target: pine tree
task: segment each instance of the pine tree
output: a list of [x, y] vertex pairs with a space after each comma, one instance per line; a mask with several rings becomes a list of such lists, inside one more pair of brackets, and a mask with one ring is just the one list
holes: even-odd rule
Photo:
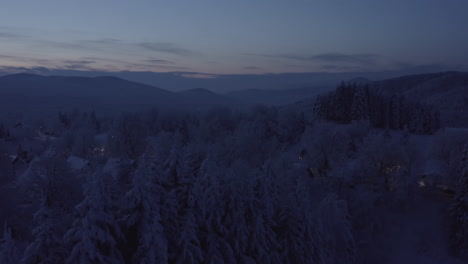
[[427, 106], [423, 106], [421, 110], [422, 116], [422, 133], [427, 134], [432, 134], [433, 132], [433, 116], [432, 112], [433, 112], [432, 108], [426, 105]]
[[59, 112], [58, 114], [58, 118], [60, 122], [64, 127], [68, 128], [70, 125], [71, 121], [69, 117], [68, 117], [66, 113]]
[[442, 128], [442, 126], [440, 118], [440, 111], [437, 110], [433, 112], [433, 116], [432, 118], [433, 122], [432, 127], [432, 133], [434, 133], [438, 131]]
[[165, 188], [162, 194], [162, 201], [164, 201], [161, 205], [161, 222], [164, 227], [164, 233], [167, 239], [167, 247], [171, 249], [168, 253], [169, 262], [173, 263], [178, 256], [176, 248], [178, 247], [180, 233], [182, 226], [182, 221], [188, 210], [188, 194], [190, 193], [191, 185], [192, 184], [190, 178], [193, 172], [190, 167], [190, 159], [187, 153], [183, 150], [181, 134], [177, 132], [168, 156], [164, 163], [162, 175], [158, 180]]
[[200, 241], [198, 237], [198, 228], [194, 214], [191, 210], [184, 218], [184, 222], [182, 230], [177, 242], [177, 251], [175, 263], [185, 264], [185, 263], [189, 264], [202, 263], [203, 261], [203, 253], [201, 249]]
[[[177, 170], [177, 185], [171, 190], [170, 195], [174, 201], [171, 204], [166, 202], [164, 209], [165, 215], [165, 222], [167, 227], [167, 233], [170, 238], [169, 243], [173, 249], [178, 250], [172, 250], [170, 255], [172, 262], [176, 262], [180, 263], [201, 261], [203, 257], [201, 249], [201, 243], [198, 237], [199, 230], [197, 212], [194, 210], [196, 198], [195, 192], [199, 191], [196, 178], [198, 175], [202, 161], [202, 156], [194, 149], [193, 145], [189, 145], [182, 158]], [[166, 201], [171, 199], [169, 196]]]
[[355, 94], [353, 100], [351, 110], [351, 119], [354, 120], [368, 120], [369, 118], [369, 112], [368, 97], [366, 93], [364, 88], [359, 88]]
[[313, 107], [313, 113], [317, 115], [318, 116], [325, 117], [325, 112], [326, 100], [327, 96], [322, 96], [320, 95], [316, 97]]
[[169, 263], [173, 263], [178, 256], [177, 251], [181, 229], [181, 218], [178, 213], [178, 209], [179, 207], [175, 190], [164, 190], [163, 193], [162, 204], [160, 205], [161, 215], [161, 223], [164, 228], [164, 234], [167, 239], [168, 257]]
[[94, 130], [96, 131], [100, 131], [101, 127], [101, 125], [99, 121], [96, 116], [95, 112], [93, 110], [90, 115], [90, 123]]
[[6, 136], [6, 132], [4, 127], [3, 124], [0, 124], [0, 139], [5, 137]]
[[462, 256], [468, 258], [468, 142], [464, 148], [460, 174], [459, 173], [456, 189], [456, 193], [452, 204], [451, 211], [453, 225], [452, 228], [452, 232], [453, 246], [457, 253]]
[[401, 96], [400, 99], [400, 113], [399, 111], [400, 122], [399, 127], [404, 129], [405, 127], [406, 126], [409, 130], [409, 126], [408, 128], [411, 118], [411, 109], [410, 105], [407, 101], [404, 96]]
[[310, 202], [305, 192], [300, 191], [303, 186], [301, 186], [297, 177], [291, 182], [286, 183], [288, 187], [283, 186], [283, 188], [287, 188], [289, 190], [282, 194], [277, 212], [277, 224], [275, 229], [280, 247], [280, 251], [281, 263], [314, 263], [314, 260], [309, 256], [314, 250], [307, 242], [307, 236], [308, 226], [311, 224], [306, 216], [307, 212], [309, 211], [304, 205]]
[[259, 173], [257, 173], [253, 190], [254, 192], [254, 196], [251, 200], [250, 206], [247, 207], [247, 215], [250, 215], [251, 222], [249, 226], [250, 229], [248, 243], [248, 255], [252, 257], [257, 263], [281, 263], [279, 252], [280, 246], [275, 233], [274, 229], [276, 225], [275, 218], [274, 199], [273, 195], [275, 191], [273, 184], [274, 177], [269, 166], [265, 166]]
[[221, 169], [216, 166], [213, 162], [208, 159], [203, 162], [198, 180], [194, 187], [194, 194], [196, 198], [194, 205], [195, 211], [197, 214], [197, 222], [200, 229], [200, 237], [205, 263], [235, 263], [235, 257], [233, 251], [227, 240], [228, 229], [223, 223], [223, 218], [227, 205], [223, 198], [221, 191], [223, 188], [222, 178], [223, 174]]
[[34, 215], [35, 228], [33, 229], [34, 241], [27, 246], [21, 263], [28, 264], [46, 264], [63, 263], [64, 254], [63, 241], [62, 237], [60, 237], [57, 230], [56, 230], [59, 225], [58, 220], [58, 214], [50, 206], [47, 198], [43, 197], [39, 210]]
[[253, 198], [252, 195], [251, 188], [245, 180], [244, 175], [239, 175], [229, 171], [225, 176], [227, 179], [227, 184], [224, 185], [222, 191], [223, 199], [226, 203], [226, 211], [224, 214], [222, 223], [226, 230], [225, 238], [230, 245], [234, 254], [237, 263], [242, 263], [255, 262], [247, 256], [248, 237], [249, 235], [249, 228], [246, 217], [246, 204]]
[[384, 128], [386, 123], [386, 101], [384, 97], [374, 92], [370, 93], [368, 89], [368, 86], [365, 86], [365, 90], [367, 95], [368, 95], [369, 115], [369, 120], [373, 127], [380, 128]]
[[135, 248], [135, 252], [132, 257], [132, 263], [168, 263], [168, 251], [167, 240], [165, 236], [163, 226], [161, 225], [160, 196], [162, 192], [160, 187], [154, 183], [154, 181], [151, 169], [143, 162], [135, 173], [132, 183], [132, 189], [125, 195], [125, 215], [122, 220], [127, 230], [131, 230], [136, 237], [130, 241], [136, 242], [136, 245], [128, 245], [132, 248]]
[[389, 124], [391, 129], [394, 129], [399, 130], [400, 128], [400, 111], [401, 107], [400, 102], [401, 104], [401, 99], [395, 95], [394, 94], [391, 98], [390, 105], [390, 117]]
[[321, 201], [317, 211], [315, 227], [316, 238], [319, 242], [320, 247], [318, 253], [321, 263], [339, 264], [342, 263], [353, 263], [356, 249], [352, 229], [350, 218], [347, 207], [346, 201], [342, 200], [338, 200], [336, 194], [330, 194]]
[[178, 132], [174, 137], [174, 142], [171, 148], [168, 156], [165, 162], [165, 167], [164, 176], [171, 188], [174, 188], [179, 186], [182, 176], [180, 172], [182, 166], [183, 160], [182, 160], [184, 153], [182, 146], [182, 141], [181, 136]]
[[5, 264], [16, 264], [20, 263], [20, 255], [19, 244], [13, 237], [11, 229], [9, 228], [5, 225], [4, 230], [3, 238], [0, 241], [0, 263]]
[[281, 230], [278, 234], [278, 241], [280, 241], [280, 248], [282, 263], [305, 263], [306, 259], [307, 250], [305, 246], [305, 233], [307, 224], [302, 213], [294, 199], [289, 201], [281, 210], [279, 216], [279, 230]]
[[117, 248], [117, 240], [122, 237], [120, 228], [112, 210], [113, 206], [109, 187], [104, 184], [102, 173], [95, 173], [84, 186], [84, 200], [75, 207], [77, 213], [77, 217], [74, 222], [71, 229], [65, 235], [65, 241], [72, 247], [71, 254], [67, 260], [67, 264], [82, 263], [123, 263], [123, 259], [120, 252]]
[[348, 85], [346, 85], [342, 82], [337, 88], [334, 94], [332, 99], [333, 115], [333, 120], [340, 123], [347, 123], [351, 120], [350, 115], [351, 106], [354, 95], [350, 93], [351, 87]]
[[408, 127], [405, 125], [401, 134], [400, 141], [400, 142], [402, 145], [406, 145], [408, 142], [410, 134], [409, 131]]
[[423, 132], [423, 125], [422, 127], [423, 121], [423, 115], [422, 108], [421, 108], [417, 105], [413, 105], [409, 108], [410, 116], [408, 126], [410, 132], [417, 134], [422, 134]]

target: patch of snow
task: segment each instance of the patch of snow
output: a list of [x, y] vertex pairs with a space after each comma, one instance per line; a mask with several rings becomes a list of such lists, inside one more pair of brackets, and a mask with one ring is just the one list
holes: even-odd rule
[[81, 170], [87, 166], [89, 165], [89, 161], [85, 159], [80, 158], [75, 156], [70, 156], [67, 160], [67, 162], [70, 167], [71, 168], [75, 170]]
[[112, 177], [116, 177], [118, 175], [122, 161], [120, 158], [109, 158], [106, 163], [103, 169], [103, 173], [106, 173], [112, 175]]

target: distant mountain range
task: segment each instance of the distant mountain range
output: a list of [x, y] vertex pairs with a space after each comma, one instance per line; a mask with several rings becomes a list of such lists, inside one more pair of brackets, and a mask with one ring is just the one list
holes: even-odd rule
[[303, 100], [307, 98], [312, 98], [320, 94], [330, 90], [334, 88], [334, 86], [325, 86], [323, 87], [309, 87], [290, 89], [273, 90], [259, 89], [249, 89], [230, 92], [225, 95], [229, 97], [233, 98], [248, 105], [256, 104], [273, 105], [281, 105], [285, 104], [292, 103]]
[[248, 74], [209, 74], [193, 72], [146, 72], [130, 71], [110, 72], [88, 71], [65, 70], [51, 69], [41, 67], [32, 69], [24, 68], [15, 68], [5, 69], [0, 66], [0, 76], [7, 75], [14, 73], [25, 73], [36, 74], [46, 76], [68, 76], [85, 77], [112, 76], [127, 80], [144, 84], [156, 86], [171, 91], [182, 91], [194, 88], [204, 88], [219, 93], [237, 91], [241, 89], [264, 89], [269, 90], [292, 89], [308, 87], [332, 87], [341, 81], [348, 80], [358, 77], [363, 77], [373, 80], [380, 80], [386, 78], [397, 77], [402, 75], [402, 73], [396, 72], [374, 72], [370, 73], [360, 72], [351, 72], [329, 73], [324, 72], [284, 73]]
[[[301, 101], [310, 101], [318, 94], [331, 90], [335, 86], [309, 87], [276, 90], [258, 89], [248, 89], [219, 94], [207, 89], [199, 88], [176, 92], [169, 91], [153, 86], [130, 81], [114, 77], [80, 77], [46, 76], [30, 74], [14, 74], [0, 77], [0, 118], [35, 115], [54, 114], [58, 111], [71, 110], [77, 108], [83, 110], [94, 110], [99, 113], [113, 113], [127, 111], [135, 111], [153, 108], [176, 110], [202, 111], [216, 106], [243, 107], [255, 104], [276, 105], [283, 105]], [[468, 126], [468, 73], [456, 72], [446, 72], [433, 74], [413, 75], [373, 82], [363, 78], [353, 78], [348, 82], [368, 83], [373, 89], [377, 89], [386, 94], [401, 94], [410, 99], [432, 104], [441, 110], [445, 120], [452, 125]]]
[[308, 97], [316, 95], [323, 90], [309, 88], [286, 90], [245, 90], [223, 94], [219, 94], [209, 90], [201, 88], [192, 89], [179, 92], [173, 92], [149, 85], [142, 84], [114, 77], [82, 77], [46, 76], [22, 73], [4, 76], [0, 77], [0, 119], [6, 116], [41, 115], [76, 109], [88, 111], [93, 110], [99, 113], [111, 113], [127, 111], [135, 111], [156, 108], [168, 110], [179, 110], [202, 111], [215, 106], [243, 107], [255, 104], [263, 104], [274, 105], [290, 103]]
[[468, 73], [464, 72], [444, 72], [440, 73], [413, 75], [374, 82], [370, 83], [371, 87], [389, 95], [398, 94], [405, 96], [407, 99], [429, 104], [433, 105], [441, 111], [442, 118], [449, 126], [459, 126], [468, 127]]
[[191, 101], [176, 94], [159, 88], [128, 81], [113, 77], [80, 77], [44, 76], [28, 74], [16, 74], [5, 76], [0, 78], [0, 109], [2, 113], [11, 114], [17, 114], [21, 113], [34, 114], [55, 112], [59, 110], [70, 110], [76, 108], [87, 110], [95, 110], [99, 112], [108, 112], [116, 110], [126, 111], [142, 109], [157, 105], [163, 107], [173, 107], [175, 102], [180, 106], [191, 106]]
[[238, 106], [242, 105], [241, 102], [227, 96], [216, 93], [207, 89], [201, 88], [194, 88], [177, 93], [185, 97], [189, 100], [196, 102], [201, 105], [207, 107], [219, 105], [232, 106]]

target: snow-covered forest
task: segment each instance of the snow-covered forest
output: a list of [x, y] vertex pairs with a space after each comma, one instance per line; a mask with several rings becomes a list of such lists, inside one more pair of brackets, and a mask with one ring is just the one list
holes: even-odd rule
[[244, 110], [219, 107], [203, 112], [152, 110], [100, 117], [99, 112], [63, 111], [50, 118], [8, 121], [0, 123], [0, 238], [0, 263], [54, 264], [59, 263], [321, 263], [466, 263], [468, 257], [468, 129], [447, 127], [434, 106], [414, 102], [397, 94], [389, 96], [378, 93], [364, 85], [341, 84], [335, 91], [317, 98], [313, 103], [278, 106], [257, 106]]

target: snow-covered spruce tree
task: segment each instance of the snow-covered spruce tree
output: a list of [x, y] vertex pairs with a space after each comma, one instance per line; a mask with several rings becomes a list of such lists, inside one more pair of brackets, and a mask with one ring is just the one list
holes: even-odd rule
[[42, 195], [47, 196], [51, 207], [58, 208], [66, 211], [71, 210], [81, 199], [81, 192], [80, 188], [75, 188], [79, 181], [70, 169], [64, 158], [59, 155], [55, 155], [53, 150], [48, 150], [40, 156], [35, 158], [29, 165], [28, 170], [15, 180], [21, 189], [24, 197], [33, 201], [40, 201]]
[[409, 104], [411, 105], [408, 105], [409, 118], [408, 123], [408, 128], [411, 133], [420, 134], [422, 133], [422, 114], [417, 105], [413, 104]]
[[456, 193], [453, 202], [451, 210], [452, 222], [453, 222], [452, 231], [452, 240], [453, 246], [456, 252], [463, 257], [468, 258], [468, 142], [464, 148], [460, 174], [459, 173], [456, 189]]
[[[188, 207], [185, 216], [179, 216], [176, 210], [169, 211], [170, 204], [167, 204], [166, 210], [170, 214], [165, 214], [163, 215], [166, 220], [165, 230], [170, 226], [177, 235], [173, 235], [175, 239], [175, 244], [171, 246], [170, 255], [171, 259], [170, 263], [205, 263], [204, 255], [205, 253], [202, 247], [202, 243], [205, 241], [206, 233], [205, 231], [208, 229], [208, 224], [206, 221], [206, 207], [204, 199], [204, 188], [198, 179], [193, 179], [192, 187], [188, 193], [187, 202]], [[177, 221], [180, 225], [180, 230], [174, 228], [178, 227], [173, 223]], [[180, 218], [170, 221], [174, 214]], [[170, 193], [175, 195], [175, 191]]]
[[184, 176], [181, 173], [182, 166], [184, 162], [183, 160], [184, 154], [184, 150], [182, 144], [182, 139], [180, 134], [177, 131], [174, 137], [174, 142], [172, 146], [168, 156], [165, 163], [165, 169], [164, 173], [165, 173], [164, 177], [167, 181], [171, 188], [175, 188], [179, 186], [180, 182], [183, 180], [180, 178]]
[[254, 259], [256, 263], [281, 263], [279, 252], [280, 247], [274, 229], [276, 225], [275, 219], [274, 196], [274, 176], [269, 166], [265, 165], [255, 176], [255, 182], [253, 188], [253, 195], [252, 199], [248, 204], [246, 213], [248, 217], [247, 221], [249, 228], [249, 234], [247, 251], [249, 256]]
[[178, 205], [176, 191], [174, 190], [163, 190], [163, 195], [162, 202], [160, 206], [161, 218], [161, 223], [164, 228], [163, 230], [164, 234], [167, 239], [168, 257], [169, 263], [173, 263], [177, 256], [177, 250], [178, 240], [180, 235], [181, 229], [180, 225], [181, 219], [179, 215], [177, 210], [179, 207]]
[[305, 116], [303, 112], [298, 113], [297, 111], [290, 110], [288, 111], [280, 112], [278, 119], [278, 124], [279, 138], [280, 142], [284, 144], [285, 146], [289, 146], [297, 142], [300, 138], [309, 124], [309, 123]]
[[350, 108], [347, 107], [354, 96], [349, 97], [350, 93], [350, 86], [343, 83], [341, 83], [337, 88], [335, 91], [331, 102], [333, 115], [332, 120], [341, 123], [348, 123], [350, 120], [350, 111], [349, 113]]
[[168, 241], [168, 247], [172, 249], [169, 253], [169, 262], [180, 262], [178, 263], [191, 262], [191, 258], [200, 259], [203, 257], [197, 232], [198, 232], [198, 224], [195, 214], [194, 207], [195, 203], [194, 186], [203, 158], [192, 142], [182, 154], [176, 170], [176, 180], [170, 191], [166, 191], [162, 208], [164, 230]]
[[6, 134], [6, 132], [5, 128], [3, 124], [0, 124], [0, 139], [5, 138]]
[[408, 142], [410, 135], [409, 129], [408, 129], [407, 125], [405, 125], [402, 130], [400, 138], [400, 142], [402, 145], [406, 145]]
[[101, 128], [101, 124], [99, 120], [98, 120], [96, 116], [95, 111], [93, 111], [90, 113], [89, 120], [89, 125], [95, 130], [93, 131], [99, 132]]
[[222, 223], [222, 216], [225, 205], [221, 199], [214, 198], [219, 195], [213, 190], [207, 190], [206, 199], [212, 201], [206, 203], [209, 209], [206, 214], [207, 218], [202, 230], [202, 242], [205, 262], [210, 263], [235, 263], [234, 254], [225, 238], [227, 231]]
[[184, 200], [186, 200], [186, 192], [181, 192], [181, 190], [186, 190], [187, 184], [184, 171], [185, 166], [184, 153], [179, 132], [175, 132], [172, 145], [169, 150], [167, 156], [160, 166], [155, 166], [155, 170], [154, 180], [156, 185], [162, 187], [159, 192], [161, 202], [160, 207], [161, 219], [161, 223], [164, 227], [164, 233], [167, 240], [167, 248], [172, 249], [168, 251], [168, 261], [172, 263], [177, 256], [176, 251], [180, 229], [180, 223], [183, 215], [178, 211], [184, 211], [186, 208]]
[[368, 96], [365, 89], [363, 88], [358, 88], [357, 91], [354, 96], [351, 109], [351, 116], [352, 120], [368, 120], [369, 118], [369, 109]]
[[236, 263], [234, 253], [227, 240], [226, 240], [228, 231], [223, 224], [223, 217], [227, 209], [227, 204], [222, 198], [221, 190], [223, 185], [222, 180], [223, 174], [221, 169], [208, 159], [203, 164], [200, 170], [201, 172], [196, 185], [194, 194], [196, 198], [194, 205], [194, 212], [197, 212], [197, 222], [199, 226], [199, 237], [202, 247], [205, 263]]
[[117, 240], [122, 237], [121, 231], [113, 211], [112, 198], [109, 189], [104, 183], [102, 173], [99, 172], [91, 175], [84, 187], [84, 200], [75, 207], [76, 213], [76, 218], [71, 228], [65, 235], [65, 241], [71, 248], [71, 253], [67, 260], [67, 264], [82, 263], [123, 263], [123, 259], [121, 254], [117, 247]]
[[94, 135], [95, 137], [95, 132], [92, 128], [88, 127], [81, 127], [70, 131], [73, 142], [71, 146], [71, 151], [74, 155], [85, 158], [91, 158], [92, 156], [92, 148], [89, 147], [95, 145]]
[[[278, 218], [278, 231], [277, 235], [280, 245], [281, 263], [306, 263], [306, 254], [309, 249], [305, 247], [305, 238], [306, 226], [307, 224], [303, 213], [297, 204], [296, 195], [290, 193], [289, 197], [281, 207]], [[313, 263], [311, 259], [309, 259], [309, 263]]]
[[225, 227], [226, 233], [224, 237], [231, 247], [235, 257], [236, 263], [256, 263], [251, 257], [247, 255], [247, 250], [250, 228], [248, 218], [253, 217], [253, 215], [247, 216], [247, 207], [252, 207], [248, 205], [253, 199], [252, 184], [248, 181], [252, 178], [247, 176], [249, 174], [240, 174], [230, 170], [225, 176], [225, 184], [223, 184], [221, 192], [223, 199], [226, 203], [225, 212], [222, 221], [222, 225]]
[[188, 264], [203, 263], [203, 253], [201, 249], [200, 241], [198, 237], [198, 228], [195, 217], [194, 212], [190, 211], [184, 218], [182, 229], [179, 237], [177, 243], [177, 251], [176, 256], [175, 263]]
[[19, 248], [19, 244], [13, 237], [11, 229], [9, 228], [5, 225], [4, 230], [3, 237], [0, 241], [0, 263], [5, 264], [16, 264], [20, 263], [21, 254]]
[[32, 232], [34, 237], [34, 240], [27, 247], [24, 253], [21, 263], [26, 264], [52, 264], [56, 263], [61, 264], [65, 256], [64, 251], [63, 239], [57, 230], [59, 225], [57, 212], [51, 208], [47, 197], [45, 195], [42, 199], [39, 209], [34, 216], [34, 221], [35, 227]]
[[140, 156], [145, 150], [146, 146], [145, 142], [146, 134], [146, 127], [144, 122], [139, 115], [135, 114], [131, 114], [127, 113], [122, 115], [113, 122], [113, 126], [109, 134], [110, 136], [107, 143], [107, 148], [112, 156], [122, 156], [134, 159]]
[[312, 224], [307, 216], [309, 210], [306, 205], [312, 202], [308, 198], [309, 194], [300, 190], [303, 186], [299, 185], [305, 183], [299, 181], [299, 177], [308, 177], [303, 175], [297, 175], [292, 173], [287, 175], [288, 181], [282, 181], [278, 194], [276, 215], [273, 219], [277, 219], [275, 229], [280, 247], [279, 251], [280, 253], [281, 263], [315, 263], [314, 253], [315, 249], [308, 241], [308, 235], [309, 225]]
[[333, 120], [333, 111], [332, 104], [334, 96], [333, 92], [331, 92], [325, 95], [318, 95], [316, 99], [313, 108], [313, 112], [318, 116], [326, 120]]
[[371, 123], [373, 127], [380, 128], [384, 128], [386, 124], [386, 118], [387, 120], [386, 113], [387, 113], [386, 108], [387, 103], [386, 98], [374, 92], [373, 93], [369, 93], [369, 113], [370, 123]]
[[390, 102], [390, 106], [389, 113], [390, 114], [389, 121], [389, 127], [392, 129], [396, 129], [396, 130], [400, 129], [400, 119], [401, 100], [399, 96], [393, 95], [391, 98]]
[[425, 134], [432, 134], [432, 122], [433, 124], [432, 117], [432, 111], [431, 107], [427, 105], [423, 105], [421, 109], [422, 121], [422, 133]]
[[342, 200], [339, 200], [335, 194], [330, 194], [321, 201], [317, 211], [316, 220], [314, 224], [315, 235], [319, 246], [318, 254], [320, 259], [319, 263], [329, 264], [354, 263], [355, 259], [355, 250], [356, 250], [349, 213], [348, 212], [346, 201]]
[[161, 222], [160, 201], [162, 193], [161, 189], [154, 181], [154, 172], [146, 161], [142, 161], [142, 163], [136, 171], [133, 177], [132, 184], [132, 188], [127, 193], [124, 200], [124, 216], [122, 220], [129, 236], [133, 236], [128, 239], [128, 246], [135, 251], [131, 258], [131, 263], [146, 263], [144, 264], [168, 263], [168, 251], [167, 242]]

